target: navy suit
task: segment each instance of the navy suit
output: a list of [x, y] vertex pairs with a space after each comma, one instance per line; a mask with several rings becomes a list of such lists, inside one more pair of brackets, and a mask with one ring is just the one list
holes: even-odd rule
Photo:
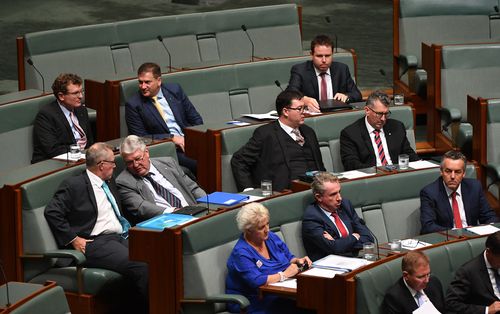
[[[341, 206], [338, 210], [338, 215], [346, 226], [349, 232], [349, 237], [341, 238], [335, 226], [331, 220], [321, 209], [316, 203], [309, 205], [305, 211], [302, 220], [302, 235], [304, 246], [309, 257], [314, 261], [331, 254], [350, 256], [357, 256], [364, 242], [373, 242], [373, 238], [365, 225], [361, 224], [360, 219], [351, 204], [349, 200], [342, 200]], [[323, 235], [324, 231], [328, 232], [335, 240], [327, 240]], [[351, 233], [357, 233], [361, 236], [358, 241]]]
[[[125, 117], [129, 133], [138, 136], [151, 136], [156, 139], [162, 139], [172, 137], [166, 123], [163, 119], [150, 98], [142, 96], [139, 92], [129, 99], [126, 104], [125, 113]], [[203, 120], [180, 86], [180, 85], [171, 83], [165, 84], [162, 83], [161, 88], [162, 92], [168, 103], [174, 115], [176, 122], [182, 130], [191, 126], [203, 124]]]
[[[312, 61], [308, 61], [294, 65], [291, 70], [291, 74], [288, 85], [287, 90], [294, 90], [302, 92], [306, 96], [319, 100], [320, 95], [319, 94], [318, 79]], [[330, 75], [332, 82], [333, 96], [337, 93], [346, 94], [349, 98], [351, 103], [352, 102], [362, 101], [362, 96], [351, 76], [348, 66], [339, 62], [332, 62], [330, 69]]]
[[[129, 133], [134, 135], [159, 139], [171, 138], [173, 136], [170, 131], [165, 121], [161, 116], [150, 97], [145, 97], [139, 92], [126, 102], [125, 117]], [[203, 124], [203, 119], [182, 89], [180, 85], [173, 83], [162, 84], [161, 83], [161, 90], [173, 113], [176, 122], [183, 131], [187, 127]], [[192, 173], [196, 175], [196, 161], [185, 156], [183, 152], [178, 149], [177, 154], [180, 165], [188, 168]]]
[[[76, 143], [72, 129], [67, 119], [56, 100], [41, 107], [35, 119], [33, 129], [33, 140], [34, 148], [31, 162], [34, 163], [60, 155], [67, 152], [70, 145]], [[74, 109], [74, 113], [78, 120], [79, 124], [85, 132], [87, 139], [86, 149], [93, 144], [93, 136], [89, 120], [87, 108], [83, 105]]]
[[[345, 171], [350, 170], [366, 168], [376, 166], [376, 157], [371, 138], [368, 132], [365, 122], [364, 116], [348, 126], [341, 131], [340, 140], [340, 148], [341, 158]], [[399, 120], [388, 119], [383, 128], [390, 156], [393, 164], [397, 164], [399, 154], [408, 154], [411, 161], [419, 160], [419, 157], [411, 147], [406, 135], [406, 130], [403, 124]]]
[[[421, 234], [435, 232], [443, 230], [452, 229], [454, 223], [453, 212], [443, 183], [443, 179], [440, 176], [437, 180], [423, 188], [420, 193], [420, 200], [421, 204], [420, 209], [421, 213], [420, 217], [422, 229]], [[471, 226], [488, 223], [497, 222], [498, 220], [494, 212], [489, 205], [482, 190], [481, 184], [476, 179], [464, 178], [461, 183], [462, 200], [466, 216], [467, 224]]]
[[[413, 297], [404, 282], [402, 276], [392, 287], [388, 289], [384, 298], [383, 305], [382, 304], [384, 314], [412, 314], [418, 307]], [[445, 313], [445, 305], [442, 285], [438, 278], [431, 276], [427, 285], [424, 291], [425, 293], [436, 309], [442, 313]]]
[[486, 265], [484, 259], [484, 253], [482, 253], [463, 265], [456, 271], [455, 276], [448, 288], [446, 297], [446, 301], [448, 313], [452, 313], [461, 314], [465, 313], [470, 314], [481, 314], [485, 313], [485, 308], [496, 301], [500, 301], [494, 293]]

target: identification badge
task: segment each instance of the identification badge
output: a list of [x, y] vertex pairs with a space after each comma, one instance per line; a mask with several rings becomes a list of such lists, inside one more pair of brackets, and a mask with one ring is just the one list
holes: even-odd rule
[[263, 264], [260, 260], [257, 260], [256, 265], [259, 269]]

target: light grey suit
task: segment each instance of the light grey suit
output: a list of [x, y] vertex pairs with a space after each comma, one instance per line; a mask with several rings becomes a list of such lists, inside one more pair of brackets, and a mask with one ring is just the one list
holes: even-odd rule
[[[135, 176], [125, 168], [116, 179], [116, 183], [121, 196], [123, 209], [139, 221], [142, 221], [155, 216], [162, 214], [165, 208], [156, 205], [154, 197], [152, 193], [141, 177]], [[176, 161], [170, 157], [163, 157], [151, 159], [152, 163], [165, 178], [176, 188], [182, 193], [189, 205], [196, 204], [196, 199], [207, 195], [201, 188], [184, 173]]]

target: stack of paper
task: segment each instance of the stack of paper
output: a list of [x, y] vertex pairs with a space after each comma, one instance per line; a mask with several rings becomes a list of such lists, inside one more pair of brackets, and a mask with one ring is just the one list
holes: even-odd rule
[[347, 257], [335, 255], [329, 255], [314, 262], [313, 267], [326, 269], [335, 270], [339, 272], [349, 272], [366, 265], [372, 263], [364, 259]]

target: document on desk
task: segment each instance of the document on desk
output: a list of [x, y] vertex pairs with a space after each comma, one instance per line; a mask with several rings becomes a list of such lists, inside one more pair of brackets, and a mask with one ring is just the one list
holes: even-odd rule
[[361, 171], [355, 170], [351, 170], [353, 171], [346, 171], [341, 173], [343, 179], [344, 178], [349, 179], [353, 179], [371, 176], [373, 176], [377, 173], [366, 173]]
[[481, 226], [469, 227], [465, 229], [467, 230], [478, 235], [488, 235], [496, 232], [500, 230], [500, 229], [492, 225], [483, 225]]
[[259, 120], [266, 120], [271, 119], [275, 120], [278, 119], [278, 115], [275, 109], [271, 111], [263, 114], [242, 114], [242, 116], [247, 117], [248, 117]]
[[51, 158], [53, 159], [65, 161], [70, 161], [74, 162], [78, 161], [82, 159], [85, 160], [85, 154], [80, 153], [78, 156], [79, 157], [73, 158], [70, 156], [73, 154], [68, 153], [64, 153], [62, 154]]
[[370, 262], [364, 259], [347, 257], [336, 255], [329, 255], [312, 263], [314, 267], [334, 270], [338, 271], [342, 273], [349, 272], [361, 267], [369, 264]]
[[403, 249], [410, 250], [414, 250], [425, 247], [432, 245], [429, 243], [425, 242], [415, 239], [406, 239], [401, 241], [402, 247]]
[[428, 301], [430, 302], [426, 302], [423, 304], [417, 309], [412, 312], [414, 314], [440, 314], [442, 313], [438, 311], [432, 303], [432, 302]]
[[418, 160], [420, 161], [409, 162], [409, 164], [408, 166], [413, 169], [418, 169], [435, 168], [440, 166], [440, 165], [429, 161], [423, 160]]
[[278, 282], [270, 284], [272, 286], [282, 287], [287, 288], [297, 289], [297, 280], [294, 278], [290, 279], [288, 279], [282, 282]]
[[302, 273], [302, 274], [312, 276], [327, 278], [334, 278], [336, 274], [340, 274], [345, 272], [343, 271], [339, 271], [330, 269], [318, 268], [314, 267]]

